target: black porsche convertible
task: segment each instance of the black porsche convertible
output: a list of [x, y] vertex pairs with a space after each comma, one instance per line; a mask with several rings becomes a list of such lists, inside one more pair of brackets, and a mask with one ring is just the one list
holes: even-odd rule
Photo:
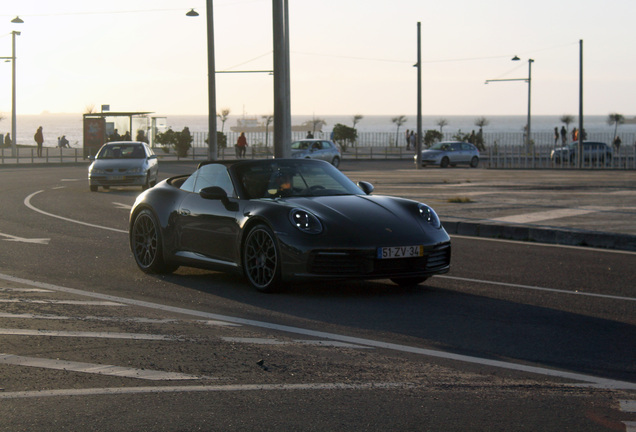
[[296, 281], [346, 279], [389, 279], [400, 285], [417, 285], [432, 275], [448, 272], [450, 264], [450, 239], [433, 209], [424, 204], [406, 199], [372, 194], [373, 186], [366, 182], [354, 183], [336, 168], [324, 161], [303, 159], [271, 159], [267, 160], [214, 161], [201, 163], [195, 173], [169, 178], [139, 195], [130, 213], [129, 232], [131, 250], [140, 269], [149, 273], [170, 273], [182, 265], [244, 274], [252, 286], [261, 291], [273, 291]]

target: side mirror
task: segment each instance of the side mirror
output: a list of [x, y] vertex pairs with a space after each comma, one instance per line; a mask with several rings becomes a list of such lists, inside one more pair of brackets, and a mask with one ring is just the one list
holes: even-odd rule
[[216, 200], [220, 200], [225, 202], [229, 199], [225, 190], [217, 186], [213, 186], [201, 189], [199, 193], [201, 197], [205, 199]]
[[361, 181], [357, 183], [358, 187], [360, 187], [366, 195], [370, 195], [373, 191], [374, 190], [374, 186], [370, 183], [365, 181]]
[[91, 161], [93, 161], [97, 158], [96, 157], [92, 155], [88, 155], [88, 159]]

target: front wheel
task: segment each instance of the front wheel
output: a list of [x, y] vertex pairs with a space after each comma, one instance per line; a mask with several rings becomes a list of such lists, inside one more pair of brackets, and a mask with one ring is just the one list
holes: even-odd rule
[[281, 276], [281, 258], [277, 242], [274, 234], [270, 228], [265, 225], [261, 224], [254, 227], [248, 234], [243, 247], [243, 264], [245, 274], [251, 285], [259, 291], [264, 292], [272, 292], [280, 288], [282, 279]]
[[442, 159], [440, 165], [441, 168], [446, 168], [448, 167], [450, 162], [448, 158], [449, 157], [445, 157], [443, 158]]
[[141, 270], [147, 273], [170, 273], [177, 269], [177, 266], [166, 262], [163, 255], [163, 241], [160, 226], [151, 210], [145, 209], [140, 212], [136, 217], [133, 224], [130, 239], [131, 247], [136, 263]]

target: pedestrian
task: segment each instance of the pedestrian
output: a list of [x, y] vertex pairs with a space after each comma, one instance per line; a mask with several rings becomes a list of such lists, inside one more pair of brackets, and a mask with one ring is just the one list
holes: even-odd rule
[[406, 149], [409, 150], [410, 146], [410, 132], [408, 128], [405, 133], [406, 145]]
[[554, 130], [554, 146], [556, 147], [558, 143], [560, 136], [559, 130], [558, 127], [555, 127]]
[[578, 129], [576, 128], [575, 127], [572, 131], [572, 141], [576, 142], [577, 140], [578, 142]]
[[34, 139], [37, 145], [37, 155], [38, 157], [42, 157], [42, 148], [44, 140], [43, 135], [43, 129], [41, 125], [37, 130], [34, 136]]
[[615, 146], [617, 153], [619, 150], [620, 146], [622, 142], [622, 141], [618, 135], [617, 135], [614, 140], [613, 142], [614, 148]]
[[70, 144], [68, 140], [65, 135], [62, 135], [61, 139], [60, 137], [59, 146], [61, 148], [70, 148]]
[[408, 149], [412, 148], [413, 149], [415, 150], [416, 146], [416, 136], [413, 130], [411, 130], [409, 138], [409, 145]]
[[567, 131], [564, 125], [561, 129], [560, 131], [562, 143], [563, 146], [565, 146], [567, 142]]
[[11, 147], [12, 143], [11, 138], [9, 133], [8, 132], [5, 136], [4, 141], [4, 146], [7, 147]]
[[246, 148], [248, 145], [244, 132], [241, 132], [241, 133], [237, 141], [236, 147], [237, 149], [237, 157], [240, 158], [244, 158], [246, 153]]
[[307, 134], [306, 139], [313, 139], [314, 137], [313, 133], [310, 131], [308, 131]]

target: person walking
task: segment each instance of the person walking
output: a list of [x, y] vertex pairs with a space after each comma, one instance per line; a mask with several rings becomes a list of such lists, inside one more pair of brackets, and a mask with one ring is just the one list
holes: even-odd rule
[[564, 125], [561, 129], [560, 131], [562, 143], [563, 146], [565, 146], [567, 142], [567, 131]]
[[246, 147], [248, 146], [244, 131], [243, 133], [242, 131], [237, 141], [236, 148], [237, 146], [237, 157], [240, 158], [244, 158], [246, 153]]
[[9, 133], [8, 132], [5, 136], [4, 141], [4, 146], [7, 147], [11, 147], [12, 143], [11, 137]]
[[554, 146], [556, 147], [560, 138], [560, 135], [558, 127], [555, 127], [554, 130]]
[[43, 129], [41, 125], [37, 130], [34, 136], [34, 139], [37, 145], [37, 155], [38, 157], [42, 157], [42, 148], [44, 140], [43, 135]]

